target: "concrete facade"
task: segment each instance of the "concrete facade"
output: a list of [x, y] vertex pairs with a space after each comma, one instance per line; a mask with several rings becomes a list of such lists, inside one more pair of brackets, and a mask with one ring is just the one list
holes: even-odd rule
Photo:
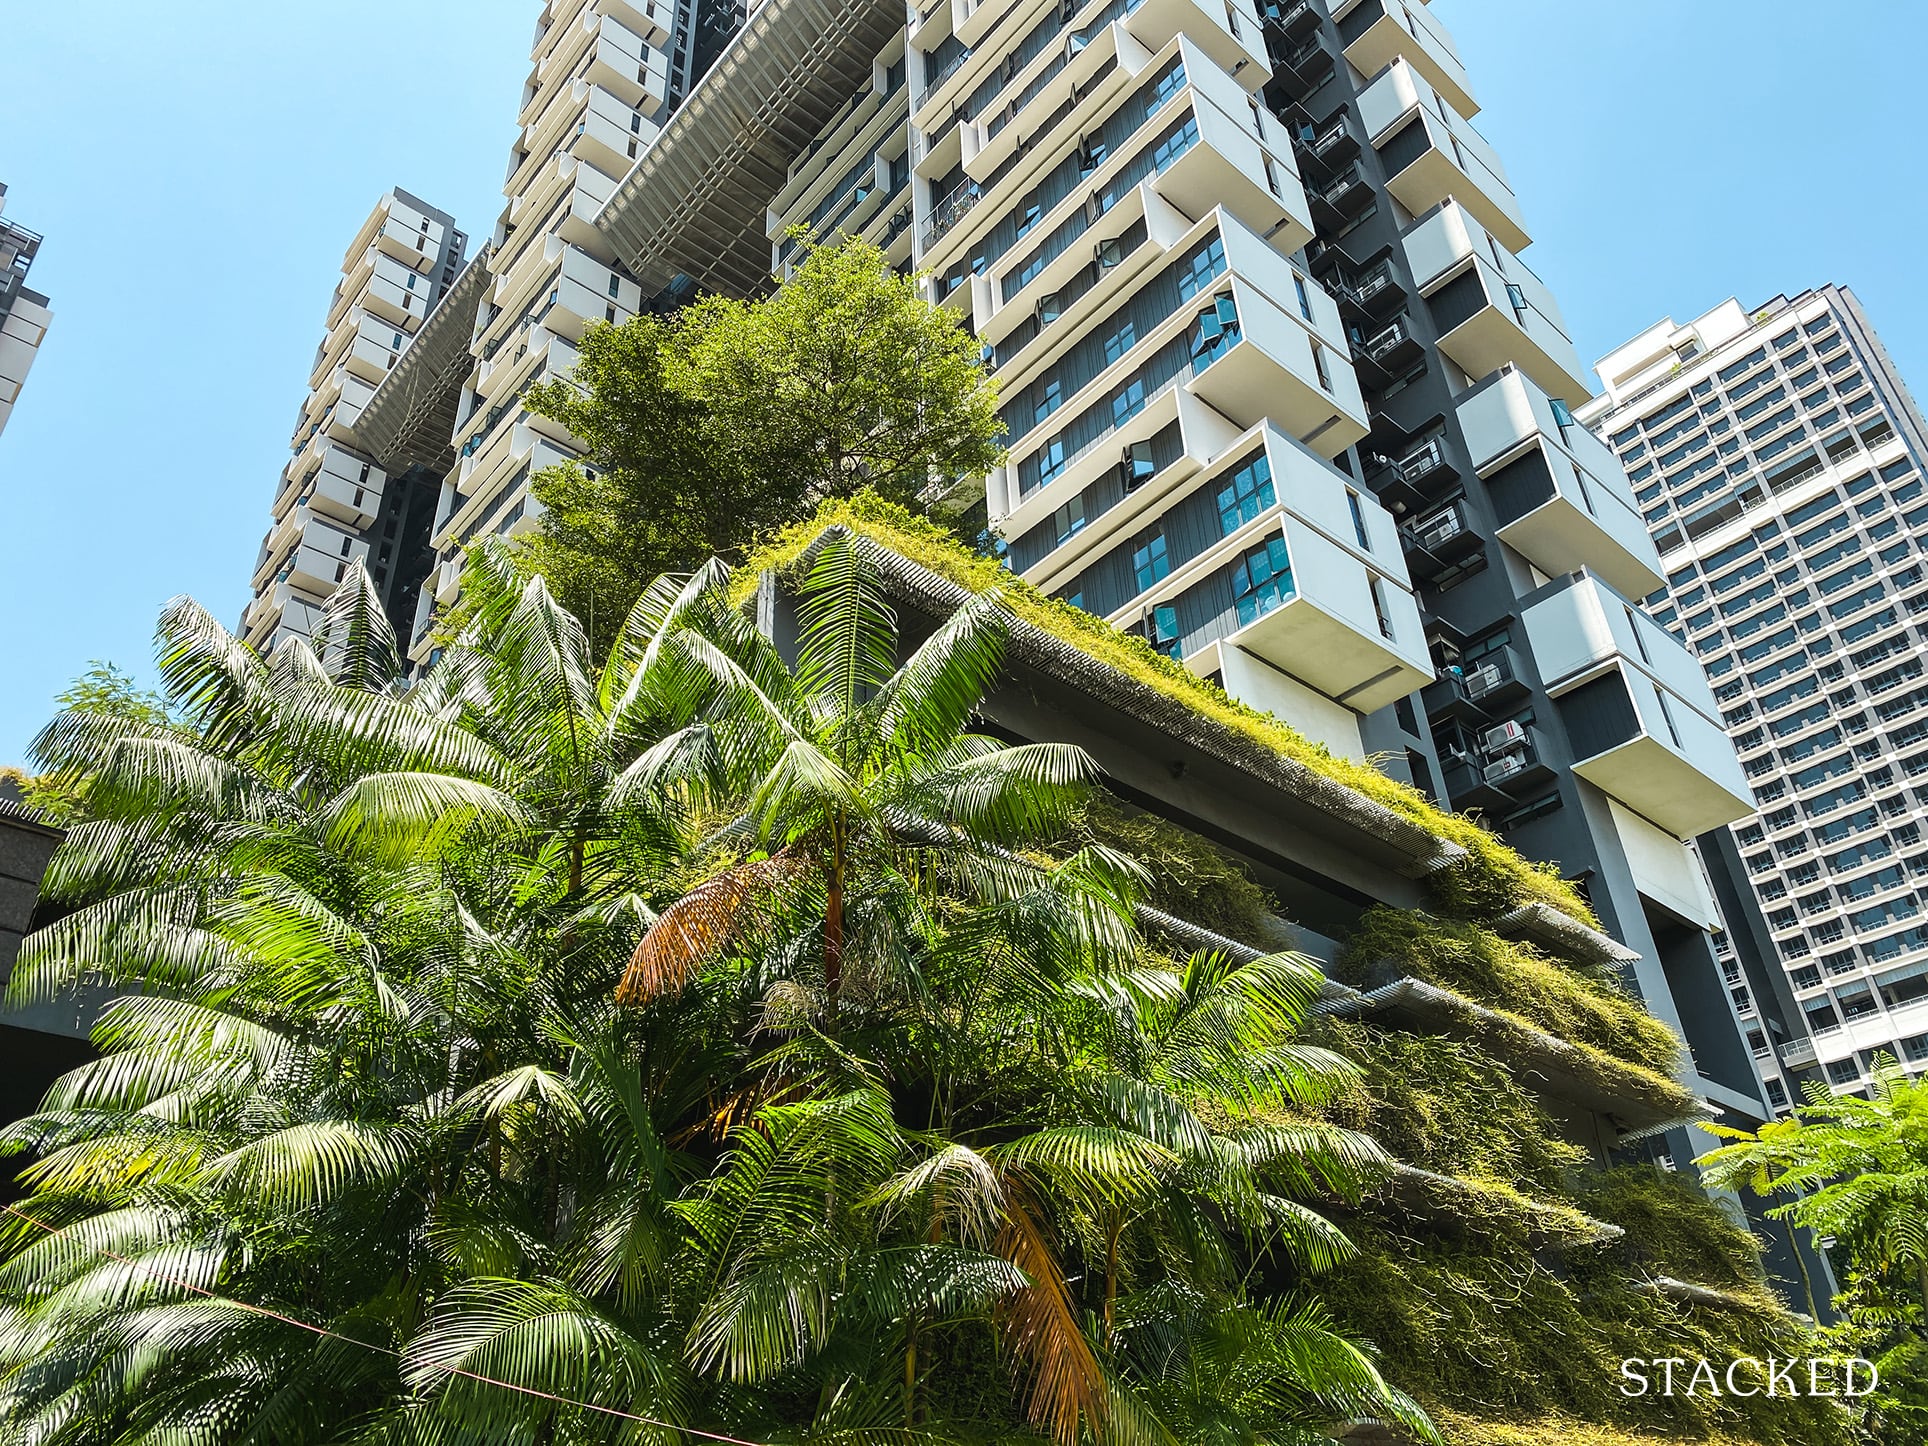
[[[52, 319], [50, 298], [24, 285], [43, 237], [0, 216], [0, 433], [4, 431]], [[0, 211], [5, 210], [6, 186], [0, 183]]]
[[291, 443], [292, 454], [276, 487], [271, 523], [252, 576], [254, 595], [243, 617], [241, 634], [254, 647], [269, 653], [285, 638], [312, 636], [328, 596], [357, 561], [368, 570], [400, 635], [412, 625], [438, 480], [407, 466], [392, 472], [367, 451], [356, 430], [363, 411], [463, 270], [468, 240], [450, 215], [397, 188], [382, 197], [349, 244]]
[[[1852, 291], [1831, 285], [1746, 310], [1732, 299], [1684, 326], [1666, 318], [1599, 362], [1607, 393], [1582, 413], [1628, 469], [1668, 577], [1646, 600], [1655, 623], [1691, 649], [1711, 680], [1723, 727], [1738, 750], [1750, 811], [1722, 842], [1736, 892], [1757, 899], [1775, 968], [1767, 981], [1749, 977], [1727, 958], [1729, 988], [1777, 1109], [1799, 1102], [1798, 1081], [1816, 1074], [1841, 1091], [1861, 1087], [1879, 1054], [1928, 1070], [1928, 925], [1922, 918], [1928, 867], [1928, 688], [1922, 655], [1928, 639], [1928, 503], [1924, 502], [1928, 428]], [[1792, 1032], [1777, 1028], [1776, 1013], [1800, 1022]]]

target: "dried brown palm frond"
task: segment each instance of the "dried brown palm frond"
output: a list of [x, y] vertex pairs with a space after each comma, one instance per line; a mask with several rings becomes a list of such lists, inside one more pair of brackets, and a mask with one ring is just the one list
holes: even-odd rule
[[665, 909], [635, 948], [618, 990], [618, 1002], [629, 1006], [643, 1005], [681, 990], [703, 964], [742, 935], [754, 920], [761, 917], [805, 868], [799, 859], [782, 852], [733, 865], [717, 874]]

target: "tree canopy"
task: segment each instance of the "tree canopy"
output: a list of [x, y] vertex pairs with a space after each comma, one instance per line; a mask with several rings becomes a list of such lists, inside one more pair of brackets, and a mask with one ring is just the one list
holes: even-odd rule
[[748, 1440], [1319, 1443], [1337, 1421], [1389, 1418], [1431, 1441], [1426, 1420], [1326, 1318], [1307, 1284], [1352, 1249], [1322, 1205], [1360, 1197], [1388, 1166], [1371, 1139], [1316, 1116], [1359, 1076], [1342, 1057], [1297, 1038], [1322, 979], [1304, 958], [1171, 957], [1135, 926], [1141, 871], [1100, 844], [1054, 856], [1091, 771], [1076, 749], [1009, 746], [970, 723], [1004, 643], [995, 599], [968, 607], [905, 657], [881, 591], [848, 545], [827, 545], [808, 572], [799, 655], [787, 662], [729, 604], [721, 566], [653, 583], [600, 657], [540, 578], [523, 582], [492, 546], [471, 557], [467, 628], [413, 690], [397, 692], [388, 622], [365, 587], [337, 593], [317, 650], [296, 642], [265, 662], [191, 602], [171, 606], [160, 631], [170, 717], [64, 713], [36, 745], [45, 762], [89, 777], [86, 807], [46, 882], [64, 917], [28, 940], [9, 993], [20, 1004], [95, 978], [119, 994], [96, 1034], [104, 1056], [67, 1076], [0, 1144], [32, 1156], [30, 1197], [0, 1230], [0, 1419], [34, 1443], [585, 1443], [683, 1440], [687, 1428]]
[[821, 500], [866, 489], [914, 508], [936, 479], [981, 479], [1003, 456], [995, 385], [980, 364], [979, 346], [957, 314], [926, 301], [915, 279], [895, 273], [877, 248], [859, 239], [805, 246], [795, 274], [770, 296], [752, 300], [707, 296], [679, 312], [593, 328], [584, 336], [574, 377], [533, 387], [525, 404], [566, 427], [587, 446], [583, 459], [538, 475], [533, 489], [547, 511], [530, 548], [532, 562], [603, 645], [649, 580], [665, 571], [690, 571], [712, 556], [735, 558], [752, 540], [805, 515]]
[[1928, 1430], [1928, 1081], [1913, 1079], [1891, 1058], [1880, 1058], [1867, 1093], [1838, 1094], [1814, 1083], [1791, 1119], [1770, 1122], [1754, 1133], [1711, 1125], [1709, 1129], [1730, 1142], [1697, 1161], [1710, 1184], [1780, 1201], [1768, 1213], [1831, 1243], [1830, 1253], [1843, 1275], [1844, 1290], [1835, 1303], [1845, 1314], [1845, 1325], [1835, 1333], [1841, 1350], [1875, 1359], [1884, 1383], [1870, 1405], [1894, 1439], [1921, 1439]]

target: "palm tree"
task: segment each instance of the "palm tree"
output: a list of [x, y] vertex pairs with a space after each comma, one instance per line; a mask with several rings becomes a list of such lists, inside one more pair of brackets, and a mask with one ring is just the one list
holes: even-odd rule
[[118, 993], [97, 1034], [103, 1051], [0, 1139], [32, 1156], [30, 1197], [0, 1239], [0, 1418], [22, 1442], [595, 1442], [705, 1430], [759, 1441], [801, 1433], [1196, 1440], [1228, 1430], [1286, 1443], [1351, 1415], [1425, 1421], [1309, 1304], [1254, 1293], [1254, 1279], [1299, 1287], [1349, 1248], [1313, 1203], [1360, 1193], [1385, 1165], [1368, 1139], [1305, 1121], [1353, 1072], [1292, 1038], [1319, 984], [1304, 960], [1167, 959], [1134, 926], [1138, 871], [1106, 851], [1046, 855], [1090, 770], [1074, 749], [1009, 747], [968, 730], [1002, 655], [996, 601], [969, 606], [900, 664], [892, 615], [854, 551], [830, 546], [811, 570], [794, 666], [731, 609], [722, 568], [653, 585], [598, 668], [575, 620], [488, 548], [470, 562], [467, 631], [414, 687], [402, 687], [393, 636], [363, 578], [340, 590], [315, 639], [261, 660], [190, 602], [163, 615], [159, 659], [175, 722], [63, 716], [40, 739], [40, 761], [82, 788], [86, 808], [47, 881], [66, 916], [28, 941], [9, 993], [19, 1004], [92, 981]]

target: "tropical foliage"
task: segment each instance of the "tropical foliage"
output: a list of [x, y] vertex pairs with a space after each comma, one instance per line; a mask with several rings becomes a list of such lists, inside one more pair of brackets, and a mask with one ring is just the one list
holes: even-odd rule
[[1814, 1083], [1792, 1119], [1767, 1123], [1757, 1133], [1715, 1127], [1729, 1143], [1699, 1161], [1710, 1181], [1776, 1201], [1769, 1215], [1827, 1241], [1845, 1288], [1835, 1304], [1846, 1314], [1836, 1342], [1841, 1351], [1874, 1359], [1884, 1384], [1868, 1404], [1886, 1439], [1913, 1441], [1928, 1433], [1928, 1081], [1913, 1080], [1892, 1058], [1880, 1059], [1866, 1094], [1837, 1094]]
[[85, 807], [46, 884], [63, 917], [28, 942], [10, 992], [22, 1004], [86, 983], [118, 995], [97, 1033], [103, 1051], [0, 1140], [30, 1158], [30, 1194], [0, 1237], [0, 1417], [18, 1442], [560, 1442], [811, 1439], [1316, 1442], [1335, 1421], [1385, 1417], [1430, 1440], [1426, 1421], [1330, 1323], [1305, 1284], [1354, 1252], [1321, 1208], [1369, 1190], [1388, 1163], [1368, 1137], [1317, 1117], [1359, 1078], [1342, 1057], [1296, 1038], [1321, 977], [1302, 959], [1166, 958], [1133, 924], [1144, 875], [1124, 854], [1095, 843], [1044, 861], [1083, 803], [1089, 765], [1071, 748], [1009, 746], [971, 731], [973, 709], [999, 662], [1003, 622], [995, 596], [968, 606], [902, 661], [890, 611], [849, 547], [829, 545], [810, 564], [795, 660], [785, 661], [734, 611], [720, 566], [651, 586], [594, 662], [580, 622], [488, 548], [471, 558], [466, 628], [416, 687], [401, 689], [393, 637], [365, 580], [340, 590], [315, 641], [260, 660], [192, 602], [171, 605], [159, 631], [167, 715], [62, 714], [36, 745], [46, 766], [87, 780]]

